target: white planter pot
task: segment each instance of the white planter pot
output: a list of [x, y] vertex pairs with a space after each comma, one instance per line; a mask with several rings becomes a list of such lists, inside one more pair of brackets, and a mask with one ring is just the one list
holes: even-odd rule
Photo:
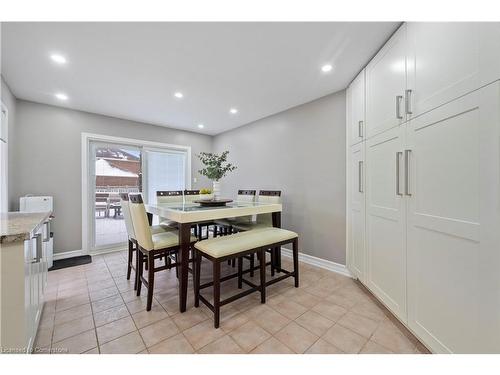
[[220, 182], [218, 181], [213, 181], [213, 195], [215, 200], [220, 199]]

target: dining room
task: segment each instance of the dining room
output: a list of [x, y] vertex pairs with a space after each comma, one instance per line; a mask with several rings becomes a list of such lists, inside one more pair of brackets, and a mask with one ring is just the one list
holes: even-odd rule
[[99, 359], [112, 354], [156, 354], [159, 359], [171, 354], [302, 355], [307, 358], [349, 358], [343, 354], [361, 354], [355, 358], [426, 358], [425, 354], [500, 353], [498, 246], [500, 164], [500, 22], [416, 22], [405, 16], [397, 20], [306, 22], [71, 22], [4, 21], [0, 15], [1, 39], [2, 170], [0, 230], [1, 282], [0, 351], [55, 358], [54, 354], [92, 354]]

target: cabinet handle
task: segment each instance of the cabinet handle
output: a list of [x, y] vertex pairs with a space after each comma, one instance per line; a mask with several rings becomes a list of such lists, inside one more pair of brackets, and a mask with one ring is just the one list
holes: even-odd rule
[[396, 195], [400, 196], [404, 196], [403, 195], [400, 190], [400, 159], [402, 155], [402, 152], [396, 152]]
[[410, 189], [410, 158], [412, 150], [408, 149], [406, 150], [405, 151], [405, 193], [408, 197], [412, 195]]
[[398, 95], [397, 97], [396, 95], [396, 118], [399, 119], [403, 119], [403, 116], [401, 114], [401, 102], [403, 98], [403, 96], [402, 95]]
[[407, 89], [405, 92], [405, 108], [406, 114], [412, 114], [412, 91], [411, 89]]
[[362, 120], [358, 122], [358, 136], [359, 138], [363, 138], [363, 122]]
[[44, 223], [46, 231], [46, 236], [43, 240], [43, 242], [49, 242], [50, 238], [50, 222], [48, 221]]
[[359, 161], [358, 164], [358, 192], [363, 193], [362, 178], [362, 171], [363, 161]]

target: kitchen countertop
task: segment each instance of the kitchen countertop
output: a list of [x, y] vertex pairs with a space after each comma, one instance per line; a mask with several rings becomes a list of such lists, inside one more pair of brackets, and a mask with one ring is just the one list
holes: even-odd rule
[[0, 213], [0, 244], [19, 242], [30, 239], [33, 233], [51, 216], [51, 212], [32, 213], [22, 212], [10, 212], [6, 213]]

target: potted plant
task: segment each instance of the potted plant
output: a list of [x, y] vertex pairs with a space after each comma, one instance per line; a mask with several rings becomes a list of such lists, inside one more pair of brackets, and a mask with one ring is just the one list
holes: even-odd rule
[[210, 153], [202, 152], [197, 156], [204, 165], [206, 167], [198, 171], [201, 175], [205, 176], [212, 181], [213, 185], [213, 189], [214, 199], [216, 200], [220, 198], [220, 180], [228, 173], [236, 169], [237, 167], [227, 162], [227, 157], [230, 151], [224, 151], [221, 155]]

